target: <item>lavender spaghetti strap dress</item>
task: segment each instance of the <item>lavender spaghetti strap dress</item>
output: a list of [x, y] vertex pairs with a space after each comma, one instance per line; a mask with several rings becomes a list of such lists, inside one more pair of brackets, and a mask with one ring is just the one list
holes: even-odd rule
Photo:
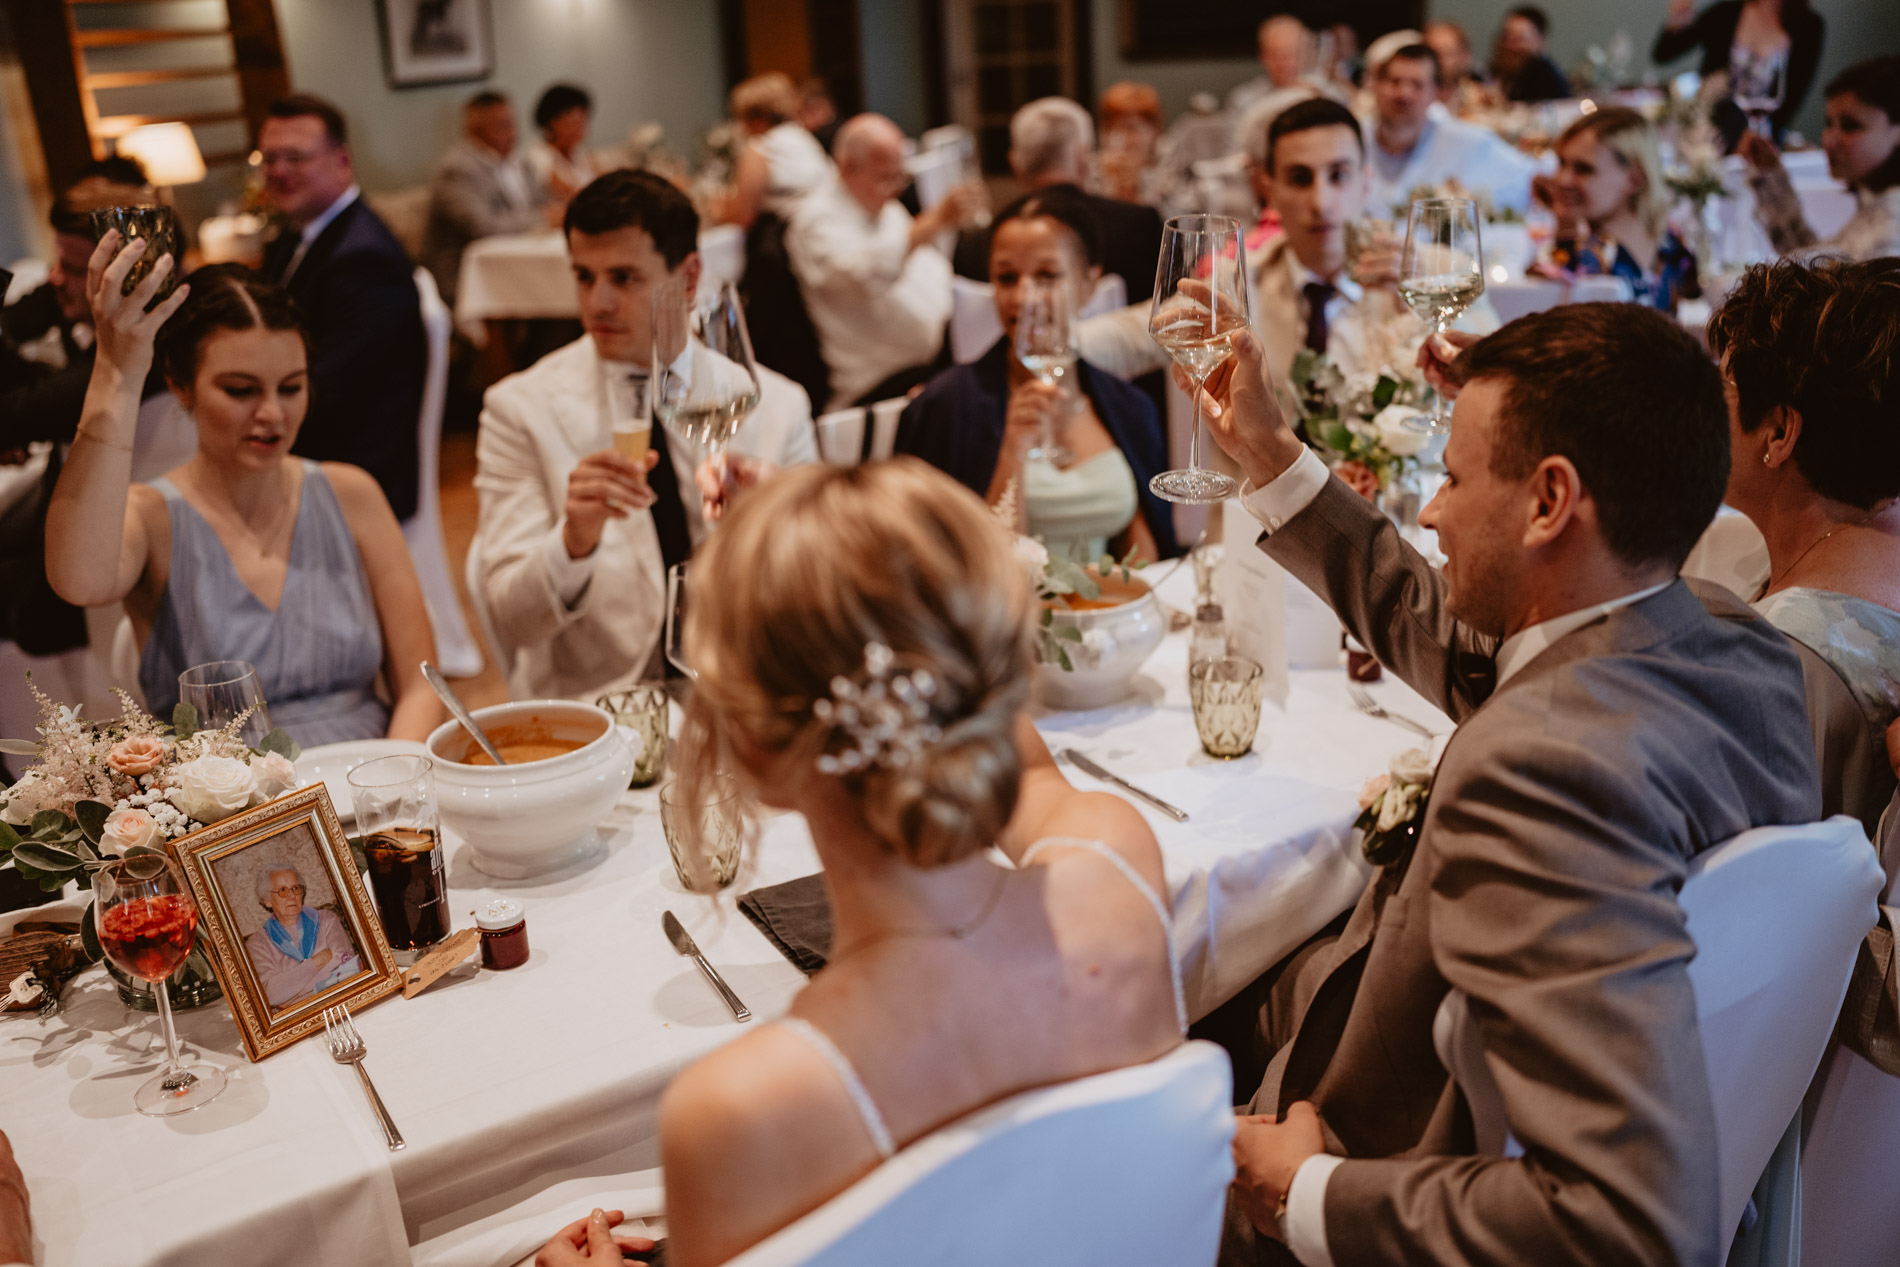
[[190, 666], [222, 659], [243, 659], [255, 665], [272, 720], [304, 747], [385, 735], [390, 711], [372, 692], [384, 658], [378, 618], [356, 543], [329, 482], [315, 462], [305, 461], [300, 505], [291, 543], [287, 577], [277, 610], [272, 611], [243, 583], [215, 530], [166, 478], [152, 484], [166, 497], [172, 532], [170, 577], [140, 662], [139, 680], [153, 715], [167, 720], [179, 698], [177, 675]]

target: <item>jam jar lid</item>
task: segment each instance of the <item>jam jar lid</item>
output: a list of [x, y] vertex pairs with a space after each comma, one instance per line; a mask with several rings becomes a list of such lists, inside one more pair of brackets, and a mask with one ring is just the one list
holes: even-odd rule
[[521, 903], [508, 898], [498, 898], [488, 902], [476, 911], [476, 922], [479, 929], [487, 931], [503, 931], [511, 928], [524, 921], [524, 909]]

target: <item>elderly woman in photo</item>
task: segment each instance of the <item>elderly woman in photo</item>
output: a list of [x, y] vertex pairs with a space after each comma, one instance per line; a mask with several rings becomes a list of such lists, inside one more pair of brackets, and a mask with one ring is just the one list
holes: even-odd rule
[[346, 980], [363, 970], [362, 964], [336, 914], [327, 910], [313, 910], [304, 906], [307, 887], [296, 866], [274, 858], [260, 866], [255, 884], [256, 899], [271, 915], [260, 929], [246, 937], [247, 952], [271, 1008], [280, 1010], [305, 997]]

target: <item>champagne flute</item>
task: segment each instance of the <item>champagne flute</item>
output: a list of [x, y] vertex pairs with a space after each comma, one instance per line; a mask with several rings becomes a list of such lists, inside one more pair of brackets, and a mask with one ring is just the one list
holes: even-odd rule
[[1159, 258], [1149, 325], [1150, 334], [1186, 374], [1192, 384], [1193, 420], [1187, 469], [1164, 471], [1150, 481], [1151, 490], [1161, 498], [1178, 503], [1203, 504], [1221, 501], [1239, 491], [1233, 477], [1200, 467], [1201, 390], [1209, 375], [1233, 354], [1232, 338], [1250, 323], [1241, 227], [1233, 218], [1211, 215], [1183, 215], [1167, 220]]
[[695, 287], [684, 271], [655, 288], [653, 303], [653, 348], [650, 400], [652, 414], [675, 438], [701, 451], [717, 465], [722, 461], [726, 445], [760, 401], [761, 387], [743, 311], [734, 283], [707, 279]]
[[[1079, 342], [1067, 278], [1055, 282], [1029, 281], [1025, 287], [1015, 326], [1014, 348], [1018, 362], [1043, 384], [1058, 390], [1058, 409], [1073, 403], [1070, 391], [1079, 357]], [[1057, 440], [1053, 413], [1045, 413], [1036, 445], [1025, 454], [1026, 459], [1066, 467], [1074, 455]]]
[[256, 748], [273, 729], [254, 665], [244, 660], [221, 660], [190, 667], [179, 674], [179, 702], [190, 705], [197, 713], [199, 730], [222, 729], [247, 709], [253, 709], [240, 730], [239, 739], [249, 747]]
[[194, 1110], [216, 1098], [225, 1087], [225, 1075], [216, 1068], [202, 1064], [187, 1066], [181, 1064], [166, 981], [191, 951], [200, 912], [176, 866], [156, 851], [138, 853], [109, 862], [94, 875], [96, 927], [103, 952], [117, 967], [153, 986], [166, 1046], [164, 1070], [140, 1086], [134, 1096], [138, 1112], [151, 1116], [169, 1116]]
[[[1418, 199], [1411, 204], [1398, 284], [1399, 295], [1430, 328], [1433, 337], [1445, 334], [1452, 324], [1485, 290], [1481, 239], [1475, 204], [1467, 198]], [[1432, 434], [1448, 433], [1451, 424], [1443, 395], [1435, 395], [1432, 414], [1412, 416], [1405, 421], [1412, 429]]]

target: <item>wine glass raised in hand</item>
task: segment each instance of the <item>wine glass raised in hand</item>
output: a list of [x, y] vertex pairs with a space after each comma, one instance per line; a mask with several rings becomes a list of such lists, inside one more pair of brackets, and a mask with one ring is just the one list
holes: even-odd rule
[[1182, 370], [1191, 383], [1194, 412], [1187, 469], [1164, 471], [1150, 481], [1151, 490], [1161, 498], [1179, 503], [1202, 504], [1222, 501], [1239, 490], [1236, 480], [1226, 474], [1200, 467], [1201, 389], [1212, 372], [1233, 354], [1232, 339], [1250, 322], [1243, 249], [1238, 221], [1223, 216], [1188, 215], [1171, 218], [1165, 226], [1149, 323], [1150, 334]]
[[[1400, 271], [1399, 294], [1435, 335], [1443, 335], [1455, 321], [1485, 290], [1481, 240], [1475, 204], [1469, 199], [1417, 199], [1411, 205]], [[1407, 418], [1407, 424], [1416, 430], [1439, 435], [1449, 430], [1450, 422], [1444, 394], [1436, 394], [1432, 414]]]
[[134, 1096], [138, 1112], [152, 1116], [169, 1116], [194, 1110], [216, 1098], [225, 1087], [225, 1074], [209, 1065], [181, 1065], [165, 979], [180, 966], [192, 948], [200, 913], [175, 864], [156, 852], [140, 852], [109, 863], [95, 874], [96, 925], [104, 955], [122, 970], [153, 985], [166, 1046], [166, 1062], [161, 1072], [140, 1086]]
[[[1016, 321], [1014, 347], [1018, 362], [1042, 383], [1060, 391], [1062, 404], [1072, 403], [1071, 391], [1080, 354], [1073, 306], [1065, 280], [1052, 283], [1036, 282], [1027, 283]], [[1067, 466], [1074, 456], [1056, 437], [1054, 413], [1045, 412], [1038, 441], [1024, 456], [1029, 460], [1043, 461], [1056, 466]]]
[[694, 288], [683, 273], [655, 287], [653, 302], [652, 414], [672, 436], [698, 450], [693, 466], [702, 455], [719, 465], [726, 445], [760, 401], [761, 385], [739, 296], [732, 282], [703, 279]]

